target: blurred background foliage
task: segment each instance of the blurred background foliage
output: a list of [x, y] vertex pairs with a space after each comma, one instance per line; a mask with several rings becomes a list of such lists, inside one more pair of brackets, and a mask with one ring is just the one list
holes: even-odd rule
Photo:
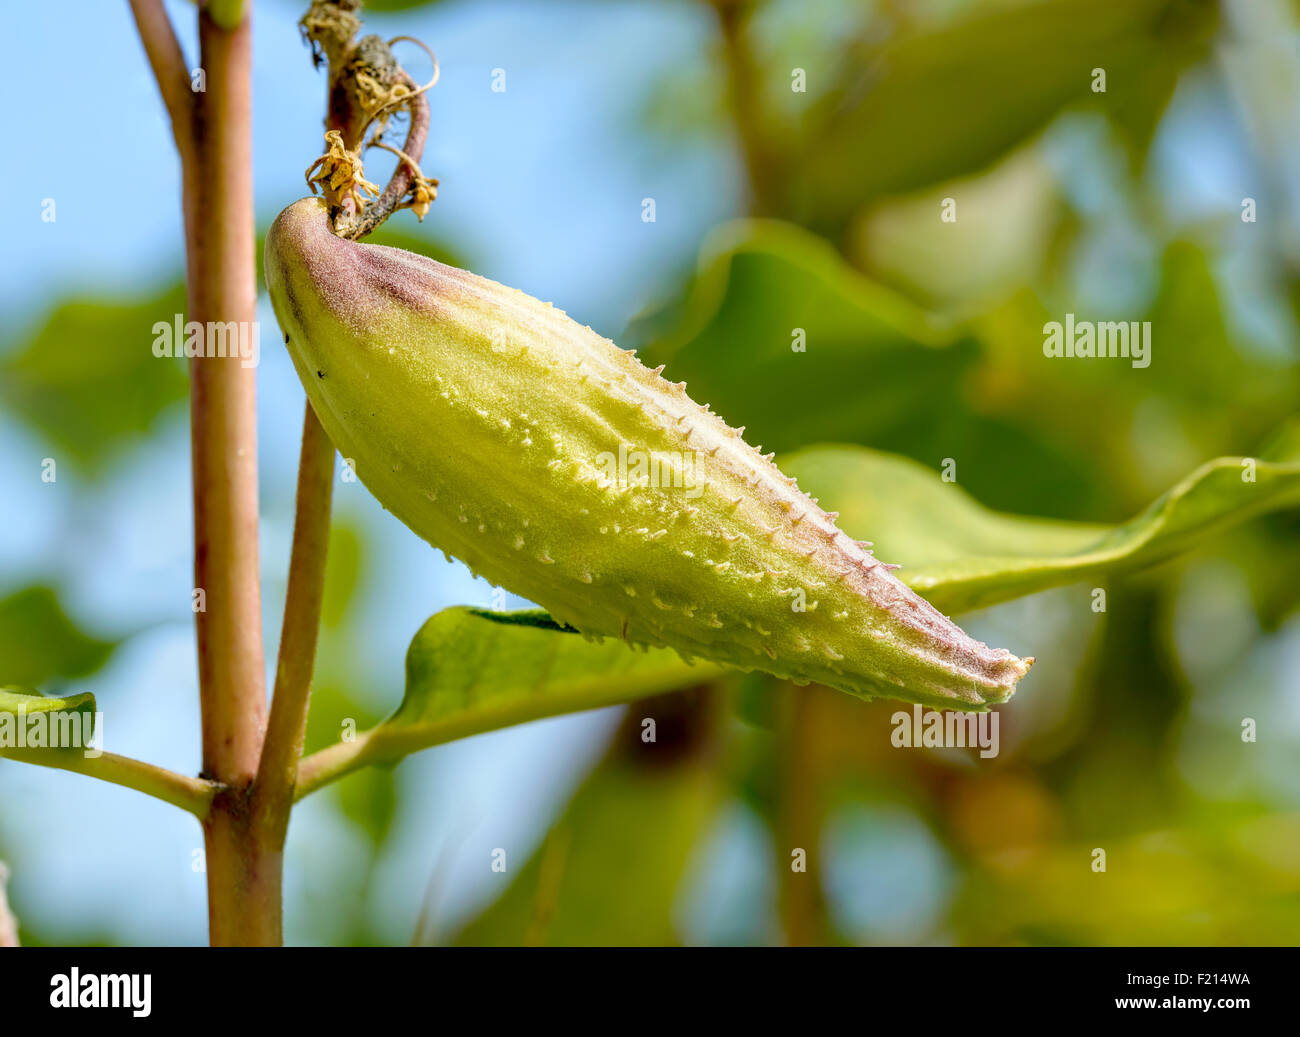
[[[541, 291], [631, 347], [766, 448], [787, 454], [801, 481], [907, 574], [969, 555], [1065, 556], [1119, 525], [1137, 560], [1165, 519], [1143, 510], [1214, 457], [1299, 459], [1300, 329], [1300, 25], [1284, 0], [681, 0], [659, 4], [498, 5], [375, 0], [373, 31], [421, 35], [443, 56], [443, 91], [455, 99], [459, 74], [485, 95], [494, 59], [462, 69], [455, 41], [497, 35], [518, 18], [545, 25], [564, 76], [544, 81], [545, 46], [509, 69], [511, 93], [538, 92], [564, 146], [616, 147], [683, 178], [658, 200], [665, 236], [649, 274], [640, 257], [640, 198], [657, 192], [625, 172], [614, 246], [576, 216], [548, 238], [505, 222], [492, 234], [457, 214], [454, 174], [425, 225], [395, 221], [385, 239]], [[1000, 754], [891, 746], [891, 715], [901, 707], [755, 677], [720, 679], [595, 717], [545, 722], [353, 774], [303, 804], [289, 842], [289, 940], [312, 943], [1293, 943], [1300, 930], [1300, 519], [1293, 485], [1282, 510], [1219, 528], [1156, 568], [1086, 566], [1007, 594], [948, 600], [976, 636], [1039, 660], [1000, 718]], [[178, 266], [167, 281], [49, 292], [0, 349], [4, 484], [58, 459], [61, 496], [37, 512], [69, 549], [4, 559], [0, 577], [0, 682], [98, 694], [111, 728], [149, 731], [182, 770], [194, 770], [198, 730], [188, 703], [160, 713], [148, 696], [193, 697], [193, 687], [146, 687], [187, 664], [157, 633], [189, 634], [185, 514], [167, 516], [167, 592], [123, 585], [159, 577], [145, 561], [107, 588], [88, 575], [128, 520], [121, 500], [143, 481], [171, 480], [185, 499], [184, 367], [150, 355], [148, 327], [184, 307]], [[349, 495], [336, 512], [308, 750], [334, 743], [346, 723], [369, 728], [397, 705], [403, 641], [441, 604], [489, 605], [489, 590], [453, 566], [435, 568], [387, 515]], [[27, 942], [202, 941], [193, 880], [159, 883], [145, 923], [101, 906], [58, 913], [60, 862], [85, 850], [44, 831], [48, 814], [77, 807], [83, 786], [23, 774], [28, 806], [0, 797], [0, 853], [13, 870], [11, 895]], [[1070, 312], [1088, 320], [1151, 321], [1152, 365], [1044, 358], [1042, 324]], [[283, 596], [293, 443], [264, 461], [268, 636]], [[479, 176], [466, 134], [490, 132], [471, 106], [465, 131], [435, 90], [429, 159]], [[597, 254], [557, 283], [499, 258], [526, 252], [540, 269], [569, 238]], [[148, 848], [159, 871], [190, 873], [197, 836], [180, 823]], [[319, 92], [287, 32], [302, 4], [266, 3], [281, 64]], [[301, 397], [264, 333], [263, 391], [294, 416]], [[320, 100], [282, 116], [303, 125], [281, 165], [308, 164]], [[102, 872], [96, 895], [127, 906], [147, 889], [136, 874]], [[263, 220], [302, 191], [286, 174], [258, 197]], [[552, 186], [558, 205], [594, 171], [567, 157]], [[1200, 497], [1187, 510], [1243, 519], [1259, 508]], [[589, 60], [577, 27], [605, 24], [608, 61]], [[591, 96], [622, 92], [624, 104], [588, 123]], [[548, 204], [504, 162], [509, 191]], [[264, 440], [297, 427], [292, 417], [262, 422]], [[638, 292], [601, 295], [592, 282], [639, 283]], [[18, 764], [0, 763], [1, 788], [18, 788]], [[643, 63], [653, 73], [629, 87], [625, 69]], [[162, 120], [152, 97], [135, 117]], [[663, 50], [643, 62], [647, 31]], [[953, 460], [957, 487], [937, 476]]]

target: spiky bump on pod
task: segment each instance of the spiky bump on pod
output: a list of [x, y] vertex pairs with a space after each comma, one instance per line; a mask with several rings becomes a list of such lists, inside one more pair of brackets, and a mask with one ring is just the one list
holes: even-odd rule
[[884, 695], [967, 710], [1006, 699], [1032, 662], [978, 643], [893, 576], [866, 546], [838, 530], [834, 520], [734, 429], [626, 352], [550, 305], [516, 290], [404, 250], [354, 243], [332, 234], [323, 202], [304, 198], [279, 214], [266, 239], [266, 282], [296, 370], [326, 431], [361, 480], [392, 513], [433, 545], [459, 558], [488, 580], [538, 604], [581, 633], [676, 649], [681, 655], [828, 685], [864, 696]]

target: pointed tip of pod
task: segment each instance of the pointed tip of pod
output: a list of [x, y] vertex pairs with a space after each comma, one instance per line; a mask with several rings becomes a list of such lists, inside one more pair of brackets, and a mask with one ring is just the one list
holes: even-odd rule
[[982, 704], [989, 705], [1005, 702], [1016, 693], [1018, 682], [1028, 673], [1034, 662], [1034, 657], [1019, 657], [1007, 652], [1004, 658], [994, 665], [986, 675], [991, 684], [978, 695]]

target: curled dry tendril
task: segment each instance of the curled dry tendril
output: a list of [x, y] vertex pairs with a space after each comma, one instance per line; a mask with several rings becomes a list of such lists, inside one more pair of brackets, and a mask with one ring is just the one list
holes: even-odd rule
[[[322, 187], [329, 203], [334, 233], [355, 240], [370, 234], [397, 210], [410, 207], [421, 221], [437, 196], [438, 180], [424, 175], [419, 165], [428, 131], [429, 111], [425, 95], [440, 79], [440, 65], [432, 49], [416, 37], [401, 35], [385, 41], [375, 34], [356, 39], [361, 26], [356, 14], [360, 0], [312, 0], [311, 8], [300, 24], [305, 39], [310, 43], [316, 64], [323, 56], [329, 65], [329, 113], [327, 117], [326, 152], [309, 167], [305, 176], [314, 194]], [[412, 42], [427, 54], [434, 68], [428, 82], [418, 86], [392, 54], [392, 47], [401, 42]], [[395, 154], [400, 159], [383, 191], [364, 178], [362, 155], [373, 146]], [[404, 109], [409, 115], [409, 127], [401, 148], [383, 140], [393, 116]]]

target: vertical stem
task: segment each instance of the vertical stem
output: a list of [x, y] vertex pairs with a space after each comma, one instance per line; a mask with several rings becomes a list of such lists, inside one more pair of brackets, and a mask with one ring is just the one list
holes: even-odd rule
[[[817, 765], [819, 749], [817, 723], [826, 690], [816, 686], [800, 687], [787, 686], [781, 689], [784, 707], [778, 732], [780, 785], [777, 826], [778, 833], [779, 905], [783, 931], [789, 946], [815, 946], [825, 938], [825, 910], [820, 859], [822, 770]], [[795, 872], [791, 865], [791, 850], [804, 849], [807, 871]]]
[[296, 501], [296, 512], [288, 582], [271, 713], [252, 800], [258, 838], [282, 850], [293, 800], [304, 738], [324, 590], [334, 469], [335, 449], [309, 402], [305, 409]]
[[[255, 371], [234, 358], [195, 358], [190, 365], [196, 585], [206, 593], [206, 610], [196, 614], [204, 775], [225, 785], [205, 821], [210, 940], [214, 945], [274, 943], [279, 941], [280, 894], [278, 861], [250, 838], [246, 792], [258, 766], [266, 714], [259, 586]], [[196, 94], [195, 149], [185, 175], [189, 304], [191, 321], [237, 323], [252, 330], [256, 316], [251, 143], [251, 19], [246, 15], [234, 29], [223, 29], [201, 8], [198, 16], [202, 68], [206, 70], [206, 91]]]
[[723, 44], [728, 84], [728, 97], [744, 160], [750, 193], [749, 204], [750, 214], [756, 216], [778, 215], [782, 207], [780, 157], [769, 142], [763, 109], [764, 94], [761, 74], [749, 40], [749, 26], [754, 7], [753, 0], [712, 0], [718, 15]]
[[161, 0], [130, 0], [133, 17], [172, 126], [173, 135], [184, 169], [191, 163], [194, 132], [194, 98], [180, 45]]

